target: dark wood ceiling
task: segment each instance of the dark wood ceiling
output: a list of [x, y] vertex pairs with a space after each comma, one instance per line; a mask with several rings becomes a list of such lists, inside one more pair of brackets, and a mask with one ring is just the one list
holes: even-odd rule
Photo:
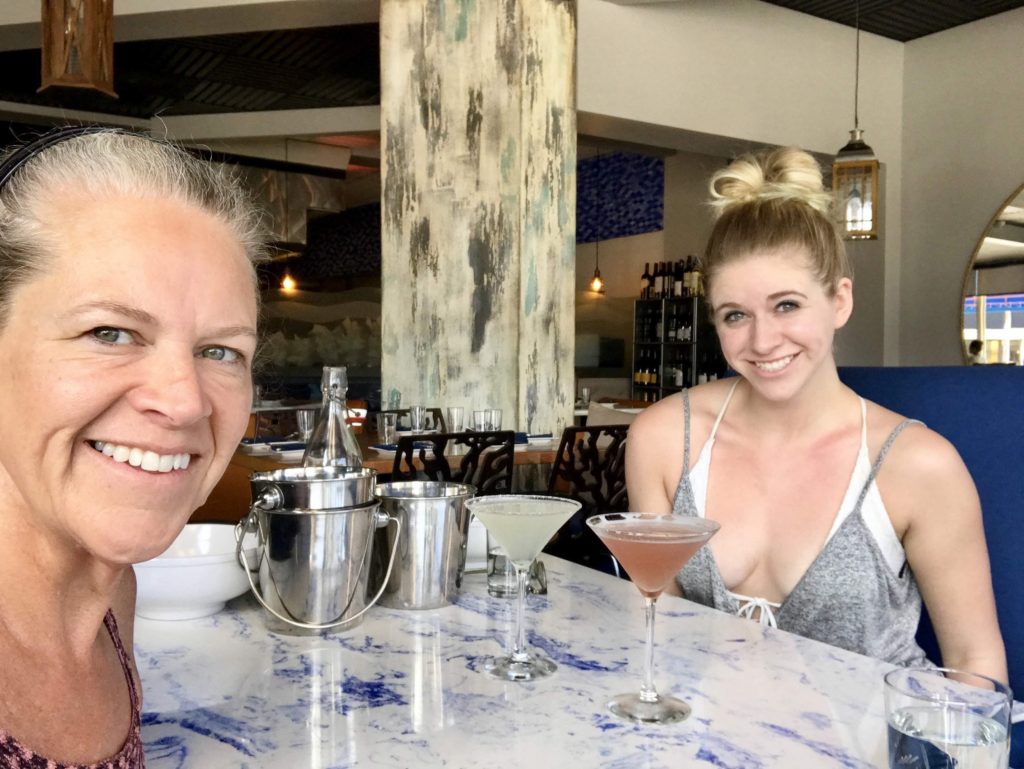
[[856, 22], [859, 6], [860, 28], [864, 31], [899, 41], [905, 42], [1024, 6], [1024, 0], [858, 0], [773, 0], [762, 0], [768, 3], [853, 27]]
[[179, 115], [371, 105], [379, 103], [379, 30], [376, 24], [358, 25], [115, 43], [115, 99], [87, 90], [63, 88], [36, 94], [40, 77], [40, 49], [0, 52], [0, 100], [106, 113], [138, 118]]

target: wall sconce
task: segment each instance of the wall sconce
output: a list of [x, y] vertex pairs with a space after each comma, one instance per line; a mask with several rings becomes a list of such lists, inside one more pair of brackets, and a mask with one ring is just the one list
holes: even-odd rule
[[288, 293], [293, 292], [297, 289], [297, 284], [293, 277], [286, 271], [281, 281], [281, 290]]
[[42, 58], [40, 91], [56, 86], [93, 89], [117, 98], [113, 88], [113, 38], [112, 34], [113, 0], [42, 0]]
[[838, 223], [845, 239], [878, 239], [878, 191], [879, 163], [872, 148], [863, 141], [863, 132], [859, 127], [858, 105], [859, 89], [859, 2], [856, 12], [856, 40], [854, 118], [854, 127], [850, 132], [850, 140], [837, 154], [832, 166], [833, 190], [836, 199]]

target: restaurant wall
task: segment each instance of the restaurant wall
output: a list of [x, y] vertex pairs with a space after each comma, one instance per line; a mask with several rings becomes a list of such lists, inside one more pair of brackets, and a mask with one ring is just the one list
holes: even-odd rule
[[902, 290], [901, 361], [907, 365], [960, 363], [959, 325], [962, 281], [973, 250], [996, 210], [1024, 180], [1024, 44], [1024, 9], [1019, 9], [908, 43], [906, 47]]
[[[854, 33], [851, 28], [754, 0], [693, 0], [689, 2], [625, 6], [598, 0], [581, 0], [579, 14], [578, 106], [581, 111], [678, 130], [686, 149], [713, 147], [722, 158], [751, 144], [796, 145], [829, 156], [845, 143], [852, 124], [852, 97], [854, 89]], [[860, 125], [886, 168], [883, 213], [884, 238], [852, 248], [858, 279], [858, 313], [843, 334], [838, 352], [844, 364], [897, 363], [899, 342], [903, 112], [903, 44], [863, 32], [861, 39]]]

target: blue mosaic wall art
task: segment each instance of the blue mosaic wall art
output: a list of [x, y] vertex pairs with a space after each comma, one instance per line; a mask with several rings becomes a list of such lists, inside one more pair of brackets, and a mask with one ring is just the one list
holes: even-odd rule
[[587, 243], [662, 230], [664, 210], [664, 159], [639, 154], [616, 152], [579, 160], [577, 164], [577, 243]]

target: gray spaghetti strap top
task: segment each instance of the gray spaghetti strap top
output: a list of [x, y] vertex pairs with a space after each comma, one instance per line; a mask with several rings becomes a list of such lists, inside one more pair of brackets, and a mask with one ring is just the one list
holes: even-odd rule
[[[902, 666], [930, 664], [915, 639], [921, 612], [921, 595], [907, 562], [897, 572], [893, 570], [861, 515], [864, 500], [893, 441], [912, 420], [905, 420], [896, 426], [883, 445], [852, 511], [842, 522], [774, 615], [780, 629]], [[705, 545], [676, 576], [687, 599], [734, 614], [740, 611], [741, 605], [725, 586], [711, 550]], [[673, 503], [673, 514], [699, 517], [690, 480], [690, 412], [687, 390], [682, 391], [685, 421], [683, 470]]]

